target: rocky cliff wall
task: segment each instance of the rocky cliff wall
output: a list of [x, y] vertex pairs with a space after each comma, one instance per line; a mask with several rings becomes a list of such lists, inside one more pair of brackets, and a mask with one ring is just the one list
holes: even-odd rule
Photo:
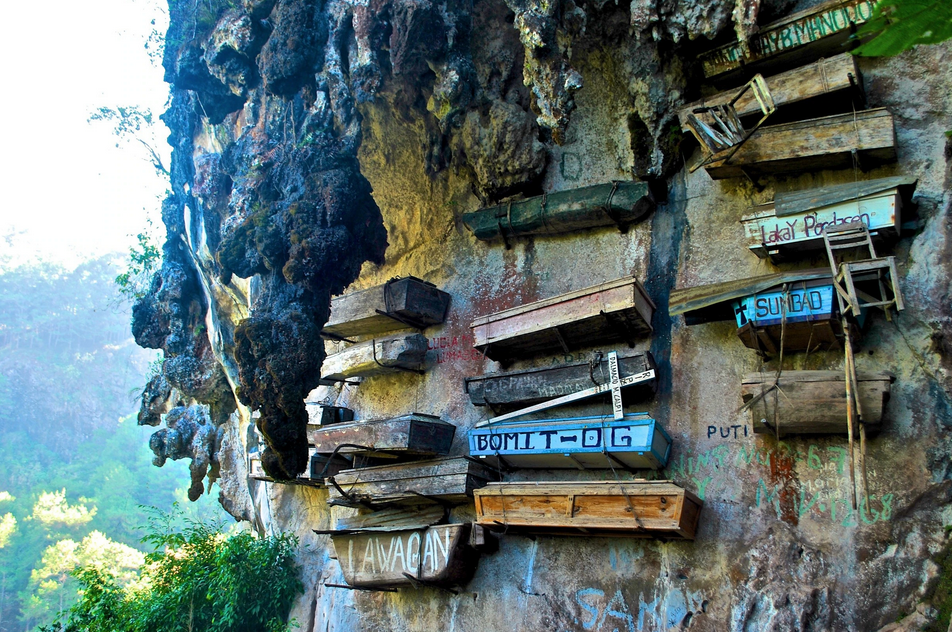
[[[864, 173], [852, 169], [748, 180], [711, 180], [704, 169], [689, 173], [675, 116], [677, 107], [701, 94], [697, 53], [810, 2], [593, 2], [267, 1], [215, 4], [173, 2], [165, 64], [174, 99], [165, 119], [173, 133], [173, 187], [162, 213], [168, 232], [163, 269], [135, 311], [134, 333], [139, 344], [165, 350], [164, 371], [145, 392], [140, 422], [164, 426], [151, 441], [158, 458], [193, 458], [193, 496], [217, 478], [225, 508], [263, 531], [297, 532], [308, 590], [294, 613], [304, 630], [816, 630], [877, 630], [933, 596], [952, 518], [950, 507], [950, 242], [949, 145], [952, 45], [927, 46], [891, 59], [859, 59], [869, 101], [895, 115], [898, 161]], [[462, 378], [501, 368], [473, 350], [469, 324], [477, 316], [627, 275], [638, 277], [658, 306], [652, 336], [638, 343], [658, 360], [660, 392], [645, 406], [675, 440], [669, 465], [659, 474], [696, 493], [705, 503], [696, 542], [672, 542], [607, 538], [502, 536], [498, 551], [481, 559], [475, 577], [457, 595], [426, 588], [379, 594], [325, 587], [343, 580], [329, 540], [311, 531], [330, 528], [345, 509], [329, 509], [324, 490], [248, 480], [244, 456], [254, 422], [268, 443], [263, 466], [275, 478], [291, 478], [305, 467], [307, 403], [329, 402], [353, 408], [361, 418], [382, 418], [414, 411], [438, 415], [458, 426], [451, 454], [467, 454], [466, 431], [485, 416], [463, 393]], [[869, 507], [852, 512], [845, 437], [794, 437], [782, 441], [749, 432], [739, 389], [743, 374], [779, 368], [740, 344], [730, 323], [690, 327], [667, 311], [670, 290], [824, 263], [822, 259], [778, 267], [747, 253], [738, 221], [751, 205], [771, 200], [775, 193], [889, 175], [918, 177], [913, 222], [895, 248], [907, 310], [890, 323], [876, 313], [858, 349], [857, 368], [896, 374], [882, 432], [868, 443]], [[432, 282], [453, 296], [446, 323], [427, 329], [427, 373], [386, 375], [341, 388], [318, 386], [321, 362], [338, 347], [319, 338], [332, 295], [410, 274]], [[609, 228], [503, 243], [477, 241], [461, 223], [462, 214], [501, 199], [633, 178], [660, 179], [668, 192], [651, 217], [624, 233]], [[788, 354], [783, 369], [841, 369], [842, 352]], [[508, 479], [604, 479], [606, 472], [521, 472]], [[515, 368], [570, 360], [560, 356], [517, 362]], [[473, 508], [454, 508], [453, 520], [472, 519]], [[570, 359], [587, 360], [591, 349], [579, 349]], [[597, 403], [578, 411], [603, 412]]]

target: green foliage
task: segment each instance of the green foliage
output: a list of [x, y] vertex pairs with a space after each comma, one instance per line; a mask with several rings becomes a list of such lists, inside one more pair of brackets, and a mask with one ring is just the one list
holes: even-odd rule
[[77, 582], [72, 576], [78, 569], [93, 566], [109, 569], [115, 579], [126, 585], [137, 579], [137, 570], [144, 562], [144, 554], [129, 546], [112, 541], [99, 531], [93, 531], [81, 540], [63, 539], [49, 545], [43, 553], [40, 565], [30, 573], [30, 595], [26, 598], [21, 617], [26, 620], [43, 621], [53, 620], [56, 614], [77, 600]]
[[129, 248], [129, 259], [128, 268], [114, 278], [121, 294], [135, 301], [141, 298], [147, 293], [154, 272], [158, 270], [161, 265], [161, 250], [154, 244], [148, 231], [142, 231], [137, 236], [138, 244]]
[[55, 566], [51, 546], [70, 547], [92, 554], [90, 535], [98, 531], [114, 543], [139, 549], [146, 516], [140, 505], [153, 505], [168, 511], [178, 499], [190, 517], [224, 516], [214, 494], [204, 496], [196, 503], [186, 503], [183, 485], [189, 480], [188, 461], [169, 462], [162, 468], [153, 467], [147, 438], [155, 429], [139, 427], [129, 414], [138, 408], [137, 397], [155, 353], [136, 347], [129, 331], [129, 310], [115, 283], [119, 257], [115, 255], [86, 262], [71, 271], [47, 264], [3, 268], [0, 247], [0, 446], [0, 582], [0, 631], [30, 630], [53, 621], [54, 614], [77, 599], [78, 580], [47, 572]]
[[947, 0], [879, 0], [869, 21], [860, 27], [855, 36], [860, 39], [872, 34], [874, 38], [854, 50], [853, 54], [864, 56], [893, 56], [920, 44], [934, 44], [952, 38], [952, 4]]
[[70, 506], [66, 499], [66, 491], [64, 487], [61, 491], [57, 491], [41, 493], [33, 508], [30, 518], [47, 526], [59, 524], [69, 527], [84, 525], [94, 518], [96, 511], [95, 507], [91, 510], [81, 503]]
[[284, 535], [259, 538], [244, 531], [226, 537], [218, 528], [201, 522], [189, 522], [183, 530], [167, 529], [170, 523], [167, 517], [153, 522], [153, 531], [143, 539], [156, 547], [156, 552], [148, 555], [138, 583], [124, 589], [115, 576], [96, 566], [86, 567], [76, 575], [83, 588], [82, 598], [65, 613], [66, 619], [44, 629], [48, 632], [182, 632], [193, 630], [209, 632], [281, 632], [288, 629], [287, 619], [293, 600], [304, 591], [293, 556], [296, 538]]

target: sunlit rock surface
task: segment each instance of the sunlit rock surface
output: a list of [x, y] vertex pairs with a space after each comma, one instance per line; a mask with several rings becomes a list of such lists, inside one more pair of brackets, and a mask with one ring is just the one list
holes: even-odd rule
[[[680, 150], [676, 108], [701, 95], [697, 54], [719, 42], [746, 38], [761, 24], [815, 3], [780, 0], [641, 0], [609, 2], [259, 1], [174, 3], [164, 65], [174, 96], [164, 118], [173, 132], [172, 192], [162, 208], [168, 235], [163, 268], [133, 314], [136, 341], [165, 352], [164, 368], [144, 392], [139, 423], [163, 426], [152, 441], [157, 458], [191, 458], [194, 493], [216, 477], [224, 507], [262, 532], [297, 532], [307, 591], [293, 615], [304, 630], [876, 630], [911, 612], [895, 629], [920, 629], [938, 616], [930, 603], [948, 550], [952, 352], [949, 130], [952, 93], [950, 44], [928, 47], [890, 59], [859, 59], [869, 102], [895, 114], [899, 161], [870, 172], [828, 171], [783, 178], [712, 181], [703, 169], [689, 174]], [[329, 540], [311, 530], [331, 528], [342, 509], [328, 509], [325, 490], [248, 480], [245, 454], [251, 423], [265, 436], [264, 468], [275, 479], [291, 479], [305, 468], [307, 409], [320, 402], [349, 406], [364, 420], [423, 411], [458, 425], [452, 454], [466, 454], [466, 431], [485, 416], [463, 393], [462, 378], [500, 369], [473, 350], [469, 324], [477, 316], [631, 274], [642, 280], [658, 307], [652, 337], [638, 343], [658, 360], [660, 393], [645, 406], [674, 439], [670, 464], [659, 474], [697, 493], [705, 502], [697, 541], [665, 543], [635, 539], [502, 537], [499, 552], [483, 557], [473, 580], [457, 595], [424, 588], [372, 594], [323, 586], [344, 583]], [[845, 437], [797, 437], [782, 441], [746, 432], [739, 387], [743, 374], [778, 369], [741, 345], [729, 323], [690, 327], [667, 313], [670, 289], [776, 272], [778, 268], [746, 252], [738, 223], [747, 208], [785, 191], [893, 175], [917, 177], [916, 208], [904, 210], [908, 225], [895, 249], [907, 309], [891, 323], [876, 313], [856, 351], [859, 371], [889, 371], [897, 375], [882, 432], [868, 442], [869, 503], [852, 512]], [[318, 337], [333, 295], [410, 274], [432, 281], [453, 296], [447, 322], [424, 332], [429, 341], [428, 373], [376, 376], [357, 386], [317, 387], [321, 363], [337, 346]], [[632, 177], [665, 179], [669, 195], [650, 218], [623, 234], [612, 228], [501, 245], [476, 241], [461, 224], [461, 214], [515, 195], [533, 195]], [[840, 352], [788, 354], [783, 369], [842, 369]], [[602, 479], [611, 472], [520, 472], [513, 479]], [[516, 368], [589, 358], [583, 348], [569, 357], [528, 359]], [[453, 509], [453, 520], [473, 519], [471, 506]], [[799, 265], [825, 266], [822, 257]], [[602, 413], [585, 406], [567, 412]]]

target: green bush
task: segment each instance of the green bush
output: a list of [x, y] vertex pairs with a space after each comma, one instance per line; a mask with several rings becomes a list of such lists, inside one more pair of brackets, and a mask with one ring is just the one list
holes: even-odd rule
[[41, 630], [52, 632], [285, 632], [288, 628], [287, 618], [294, 599], [303, 592], [299, 569], [292, 556], [297, 543], [295, 536], [283, 535], [260, 538], [246, 532], [230, 535], [202, 523], [190, 523], [184, 530], [154, 531], [143, 540], [155, 546], [157, 552], [147, 555], [139, 580], [124, 588], [107, 569], [88, 567], [75, 573], [83, 589], [81, 600], [62, 615], [63, 619]]

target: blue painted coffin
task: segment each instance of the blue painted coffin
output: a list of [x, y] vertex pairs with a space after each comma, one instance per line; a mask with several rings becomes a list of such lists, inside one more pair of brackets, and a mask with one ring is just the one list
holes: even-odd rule
[[750, 323], [755, 327], [759, 327], [782, 324], [785, 311], [787, 324], [802, 322], [829, 320], [834, 316], [834, 290], [832, 284], [809, 287], [790, 288], [785, 292], [780, 288], [775, 288], [765, 292], [743, 298], [732, 303], [738, 328]]
[[563, 468], [596, 469], [619, 468], [642, 469], [662, 469], [666, 464], [670, 452], [671, 438], [655, 420], [642, 413], [625, 415], [622, 420], [615, 420], [610, 416], [602, 416], [507, 422], [470, 430], [469, 435], [470, 454], [492, 463], [516, 467], [550, 469]]

